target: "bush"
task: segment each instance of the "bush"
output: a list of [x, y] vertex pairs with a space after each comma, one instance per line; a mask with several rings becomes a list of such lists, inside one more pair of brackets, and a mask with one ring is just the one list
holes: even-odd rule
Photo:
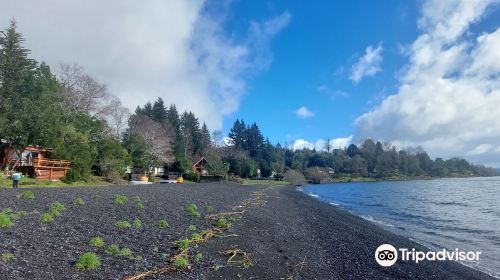
[[138, 210], [144, 210], [145, 207], [144, 206], [142, 202], [138, 202], [137, 204], [136, 202], [135, 208]]
[[226, 229], [230, 227], [230, 225], [226, 220], [225, 218], [221, 218], [217, 220], [216, 225], [218, 227], [224, 229]]
[[49, 209], [49, 213], [54, 217], [57, 217], [61, 214], [59, 213], [65, 210], [65, 206], [61, 203], [59, 202], [55, 202], [53, 203], [52, 203]]
[[160, 229], [164, 229], [169, 227], [169, 223], [165, 220], [160, 220], [158, 224], [158, 226]]
[[197, 230], [196, 226], [194, 225], [189, 225], [187, 229], [188, 231], [193, 232]]
[[195, 262], [200, 262], [203, 258], [203, 254], [201, 253], [197, 253], [194, 257]]
[[284, 175], [280, 173], [278, 173], [274, 175], [274, 179], [278, 181], [280, 181], [284, 179]]
[[47, 213], [46, 213], [42, 215], [40, 219], [41, 222], [51, 222], [55, 219], [54, 218], [51, 214]]
[[301, 185], [305, 183], [305, 178], [303, 174], [297, 171], [290, 169], [291, 170], [287, 170], [284, 175], [284, 179], [291, 184], [296, 185]]
[[4, 253], [0, 254], [0, 261], [6, 263], [15, 261], [16, 259], [15, 255], [11, 253]]
[[120, 249], [117, 244], [113, 244], [107, 247], [109, 248], [106, 249], [106, 253], [113, 255], [115, 255], [119, 253], [120, 251]]
[[304, 172], [304, 174], [305, 178], [315, 184], [319, 184], [323, 182], [329, 178], [329, 176], [328, 172], [326, 172], [317, 167], [310, 167], [312, 168], [307, 168]]
[[199, 213], [198, 208], [196, 204], [191, 203], [191, 204], [188, 205], [186, 209], [190, 215], [196, 218], [200, 218], [201, 216], [200, 211]]
[[174, 260], [173, 265], [176, 269], [185, 269], [189, 264], [188, 259], [184, 257], [181, 257]]
[[114, 204], [118, 205], [122, 205], [128, 202], [128, 198], [126, 196], [120, 195], [115, 195], [114, 200]]
[[131, 249], [127, 248], [122, 248], [116, 255], [120, 257], [131, 258], [133, 258], [133, 251], [132, 253]]
[[81, 198], [77, 198], [73, 200], [73, 205], [77, 206], [81, 206], [85, 205], [86, 202]]
[[131, 228], [131, 224], [127, 221], [123, 221], [122, 220], [115, 222], [114, 226], [115, 225], [118, 228], [122, 229], [126, 229]]
[[104, 240], [100, 237], [95, 237], [90, 240], [89, 245], [93, 247], [100, 248], [104, 246]]
[[191, 236], [191, 240], [196, 241], [201, 240], [202, 238], [202, 236], [201, 235], [197, 233], [193, 233]]
[[11, 220], [10, 216], [7, 214], [2, 212], [1, 214], [0, 212], [0, 228], [8, 228], [12, 226], [13, 226], [13, 222]]
[[133, 222], [133, 224], [134, 228], [138, 229], [142, 228], [142, 224], [141, 220], [137, 219], [136, 218]]
[[187, 239], [183, 239], [179, 241], [179, 249], [182, 251], [187, 250], [185, 249], [189, 248], [189, 240]]
[[24, 191], [17, 195], [18, 198], [21, 199], [28, 200], [32, 200], [36, 197], [35, 196], [33, 192], [28, 190], [29, 191]]
[[97, 255], [96, 254], [91, 252], [87, 252], [80, 257], [75, 264], [75, 268], [81, 270], [93, 270], [99, 268], [101, 264], [99, 259]]
[[183, 177], [186, 181], [187, 180], [194, 182], [199, 182], [200, 180], [200, 175], [197, 173], [196, 173], [190, 172], [192, 173], [187, 173], [183, 175]]

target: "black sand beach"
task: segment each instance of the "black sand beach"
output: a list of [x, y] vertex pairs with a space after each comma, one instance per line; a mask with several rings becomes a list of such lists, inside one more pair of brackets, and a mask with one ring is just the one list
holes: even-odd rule
[[[179, 250], [172, 242], [191, 236], [186, 227], [194, 224], [198, 230], [213, 228], [214, 220], [194, 218], [186, 212], [187, 203], [195, 203], [203, 216], [223, 214], [232, 225], [229, 229], [206, 241], [191, 245], [189, 251], [191, 265], [188, 270], [156, 274], [144, 279], [495, 279], [487, 275], [454, 262], [422, 262], [418, 264], [399, 262], [388, 268], [381, 267], [374, 261], [374, 251], [380, 244], [389, 243], [397, 247], [424, 249], [408, 239], [388, 232], [354, 215], [309, 197], [291, 187], [260, 187], [226, 184], [147, 185], [119, 187], [51, 188], [33, 189], [35, 200], [18, 200], [15, 194], [27, 189], [15, 191], [10, 189], [0, 189], [0, 209], [10, 208], [16, 211], [23, 210], [30, 212], [28, 216], [16, 221], [13, 227], [0, 229], [0, 253], [10, 252], [16, 256], [16, 260], [11, 262], [0, 262], [0, 279], [121, 279], [159, 268], [169, 266], [169, 261]], [[115, 244], [132, 249], [135, 256], [142, 257], [133, 260], [107, 254], [104, 248], [93, 248], [88, 245], [90, 239], [95, 236], [102, 236], [107, 245]], [[101, 268], [88, 272], [78, 271], [73, 267], [76, 259], [82, 254], [89, 251], [97, 253], [101, 260]], [[64, 203], [67, 209], [51, 223], [40, 223], [40, 217], [55, 200]], [[132, 221], [137, 218], [142, 221], [142, 229], [117, 229], [113, 224], [118, 220]], [[115, 205], [112, 200], [116, 193], [129, 197], [129, 202], [123, 205]], [[136, 210], [131, 198], [138, 195], [145, 206], [144, 210]], [[75, 206], [70, 202], [79, 196], [87, 202], [82, 206]], [[170, 228], [159, 229], [157, 225], [160, 219], [168, 220]], [[200, 253], [202, 257], [196, 262], [194, 256]], [[239, 253], [228, 262], [231, 253]]]

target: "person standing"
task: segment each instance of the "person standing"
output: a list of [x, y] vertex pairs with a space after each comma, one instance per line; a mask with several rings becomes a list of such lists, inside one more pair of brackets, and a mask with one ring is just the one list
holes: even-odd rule
[[13, 186], [13, 188], [18, 188], [19, 182], [21, 178], [21, 174], [18, 172], [16, 172], [12, 174]]

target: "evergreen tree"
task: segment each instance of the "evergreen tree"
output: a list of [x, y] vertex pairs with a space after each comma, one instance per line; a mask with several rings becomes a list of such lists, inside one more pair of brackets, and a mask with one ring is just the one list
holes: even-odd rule
[[151, 110], [152, 114], [151, 118], [155, 121], [160, 123], [163, 124], [167, 121], [168, 115], [163, 99], [160, 96], [154, 103]]
[[207, 126], [205, 122], [202, 125], [201, 129], [202, 147], [202, 155], [204, 156], [207, 151], [212, 147], [210, 131], [209, 131]]
[[235, 148], [240, 149], [244, 149], [246, 146], [246, 129], [247, 129], [245, 124], [243, 120], [241, 120], [241, 122], [238, 118], [235, 122], [228, 135], [229, 141]]

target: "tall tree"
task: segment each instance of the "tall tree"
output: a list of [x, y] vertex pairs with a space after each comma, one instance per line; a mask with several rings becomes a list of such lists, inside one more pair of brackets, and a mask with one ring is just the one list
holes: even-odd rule
[[244, 149], [246, 145], [245, 141], [246, 139], [246, 134], [245, 136], [246, 130], [246, 126], [243, 120], [241, 120], [241, 122], [238, 118], [235, 122], [228, 135], [229, 140], [230, 144], [239, 149]]
[[163, 99], [160, 96], [154, 103], [152, 107], [152, 114], [151, 118], [155, 121], [163, 124], [166, 120], [167, 122], [167, 110], [164, 103]]

